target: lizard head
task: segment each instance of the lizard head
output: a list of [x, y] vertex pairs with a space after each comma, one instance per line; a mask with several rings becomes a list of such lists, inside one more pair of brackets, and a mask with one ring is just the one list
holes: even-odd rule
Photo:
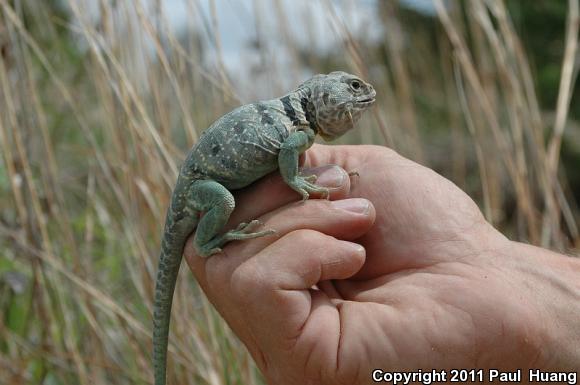
[[339, 70], [325, 75], [316, 75], [302, 84], [299, 88], [308, 88], [311, 96], [311, 103], [320, 135], [326, 140], [332, 140], [341, 136], [353, 127], [364, 111], [374, 104], [376, 95], [373, 86], [354, 75]]

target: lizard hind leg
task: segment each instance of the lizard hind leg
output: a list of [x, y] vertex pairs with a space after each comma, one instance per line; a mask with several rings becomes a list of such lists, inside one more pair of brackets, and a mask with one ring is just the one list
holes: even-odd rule
[[275, 230], [269, 230], [255, 231], [263, 224], [256, 220], [239, 224], [235, 229], [222, 234], [221, 233], [235, 207], [235, 201], [231, 192], [218, 182], [210, 180], [200, 180], [193, 183], [191, 192], [195, 208], [205, 212], [198, 224], [194, 238], [194, 245], [199, 255], [203, 257], [207, 257], [213, 254], [221, 252], [221, 247], [230, 241], [251, 239], [274, 234]]

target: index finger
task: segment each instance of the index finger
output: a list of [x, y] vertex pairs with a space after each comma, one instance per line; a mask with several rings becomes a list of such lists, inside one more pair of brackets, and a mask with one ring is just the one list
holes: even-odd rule
[[[350, 183], [349, 172], [358, 171], [358, 167], [365, 163], [367, 158], [384, 147], [355, 145], [325, 145], [315, 144], [301, 156], [301, 164], [304, 169], [303, 174], [306, 175], [314, 173], [320, 177], [315, 184], [331, 188], [331, 200], [346, 198], [350, 196]], [[233, 227], [242, 222], [246, 222], [291, 202], [299, 200], [300, 196], [285, 183], [279, 173], [275, 172], [245, 188], [234, 193], [236, 201], [236, 208], [229, 221], [229, 226]], [[333, 176], [337, 178], [340, 173], [341, 181], [332, 180]], [[335, 169], [327, 168], [335, 165]]]
[[[235, 227], [242, 222], [248, 222], [289, 203], [300, 199], [300, 195], [287, 186], [278, 172], [265, 177], [246, 188], [234, 192], [236, 207], [224, 231]], [[350, 188], [350, 179], [348, 173], [341, 167], [324, 163], [332, 158], [327, 155], [334, 151], [324, 151], [327, 146], [317, 146], [313, 149], [308, 151], [303, 158], [303, 164], [310, 166], [303, 170], [303, 175], [318, 175], [316, 184], [330, 189], [330, 200], [347, 198]], [[185, 251], [188, 262], [200, 284], [204, 287], [206, 259], [195, 256], [193, 247], [186, 247]], [[314, 152], [320, 152], [321, 156], [317, 158], [312, 156]], [[191, 246], [189, 238], [186, 245]]]

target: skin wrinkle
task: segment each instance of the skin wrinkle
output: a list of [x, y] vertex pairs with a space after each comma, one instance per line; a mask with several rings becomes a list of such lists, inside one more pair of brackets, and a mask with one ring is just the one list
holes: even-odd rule
[[356, 368], [352, 377], [353, 379], [357, 379], [360, 378], [360, 374], [362, 369], [361, 369], [360, 365], [356, 365], [355, 368]]
[[[487, 227], [487, 221], [486, 223], [482, 216], [478, 216], [473, 218], [473, 220], [468, 227], [462, 226], [458, 227], [458, 229], [455, 233], [458, 239], [465, 240], [465, 246], [470, 245], [474, 242], [471, 240], [476, 238], [472, 236], [482, 225]], [[435, 238], [433, 237], [422, 240], [417, 240], [416, 243], [415, 248], [420, 248], [425, 246], [423, 245], [429, 245], [430, 242], [441, 245], [441, 248], [445, 249], [445, 244], [442, 240], [449, 241], [454, 238], [446, 238], [443, 236], [440, 238]], [[389, 232], [389, 227], [383, 230], [387, 233]], [[387, 193], [385, 199], [389, 202]], [[467, 246], [471, 249], [474, 248], [471, 246]]]
[[[453, 359], [473, 365], [475, 361], [500, 368], [510, 363], [510, 356], [520, 365], [534, 361], [543, 366], [555, 357], [537, 358], [542, 340], [538, 340], [537, 331], [542, 323], [554, 319], [553, 315], [535, 314], [534, 306], [549, 300], [554, 294], [540, 296], [537, 302], [522, 283], [541, 278], [541, 263], [528, 264], [537, 275], [521, 274], [514, 270], [525, 259], [522, 250], [507, 249], [504, 256], [496, 255], [497, 251], [511, 242], [490, 233], [494, 230], [478, 227], [471, 216], [458, 226], [445, 237], [441, 233], [421, 238], [431, 240], [410, 251], [406, 232], [384, 233], [384, 228], [391, 223], [384, 206], [377, 206], [379, 225], [370, 229], [372, 237], [358, 239], [366, 246], [371, 245], [384, 234], [386, 240], [394, 242], [383, 249], [368, 247], [367, 262], [381, 274], [390, 274], [394, 265], [401, 274], [389, 284], [383, 279], [361, 274], [358, 282], [354, 279], [321, 282], [319, 288], [330, 296], [333, 305], [340, 309], [338, 319], [329, 311], [321, 316], [334, 324], [327, 335], [316, 336], [326, 323], [305, 331], [303, 352], [292, 352], [292, 356], [285, 357], [283, 353], [288, 345], [286, 338], [295, 334], [295, 327], [304, 317], [290, 324], [292, 333], [286, 333], [276, 320], [276, 311], [272, 313], [273, 321], [260, 324], [269, 330], [257, 330], [253, 322], [248, 322], [257, 334], [263, 332], [268, 344], [272, 343], [276, 352], [269, 362], [273, 367], [279, 366], [277, 381], [270, 384], [289, 384], [296, 385], [309, 383], [298, 372], [310, 344], [325, 343], [329, 356], [311, 353], [309, 367], [316, 372], [316, 365], [324, 365], [323, 373], [330, 375], [324, 385], [342, 383], [332, 373], [334, 363], [350, 379], [355, 371], [361, 376], [358, 381], [368, 383], [370, 368], [382, 366], [386, 371], [428, 363], [431, 357], [442, 364], [452, 364]], [[423, 174], [397, 175], [382, 171], [394, 171], [390, 165], [379, 171], [366, 163], [356, 168], [363, 170], [361, 178], [351, 178], [353, 185], [362, 184], [361, 195], [379, 199], [367, 184], [378, 175], [392, 176], [393, 180], [384, 180], [379, 188], [392, 191], [398, 183], [397, 177], [404, 181]], [[406, 267], [421, 264], [407, 254], [418, 253], [418, 258], [432, 257], [434, 247], [437, 256], [448, 262], [424, 263], [426, 275], [414, 274]], [[481, 232], [479, 241], [474, 243], [467, 252], [459, 252], [459, 247], [469, 245], [469, 236], [457, 233], [466, 228], [474, 233]], [[299, 211], [288, 211], [275, 218], [281, 221], [285, 218], [293, 226], [301, 226], [300, 218], [293, 216]], [[230, 246], [233, 254], [245, 251], [250, 258], [262, 246], [243, 248], [236, 244]], [[292, 258], [293, 251], [298, 258], [305, 258], [300, 244], [287, 252], [280, 251], [280, 257]], [[333, 234], [337, 225], [328, 223], [313, 225]], [[356, 299], [357, 307], [336, 297], [345, 295]], [[539, 285], [535, 290], [553, 290], [549, 280]], [[457, 356], [444, 357], [442, 352], [455, 347]], [[496, 356], [486, 355], [485, 346], [494, 346]], [[340, 271], [341, 267], [330, 262], [324, 269]], [[312, 308], [303, 302], [298, 309], [305, 312]], [[556, 341], [550, 340], [547, 349], [553, 353]], [[437, 230], [438, 221], [425, 228], [429, 231]], [[447, 346], [441, 341], [447, 333], [451, 337]], [[477, 340], [468, 336], [472, 333], [477, 324]], [[319, 258], [321, 254], [309, 249], [313, 259]], [[445, 227], [445, 217], [439, 223], [441, 232]], [[443, 198], [466, 199], [461, 196], [452, 195]], [[391, 264], [398, 258], [404, 259], [402, 264]], [[441, 299], [439, 307], [434, 309], [433, 302]], [[328, 158], [323, 149], [319, 159]], [[336, 152], [344, 155], [346, 151], [341, 147]], [[419, 202], [421, 211], [428, 201]], [[514, 333], [514, 329], [523, 326], [524, 330]], [[357, 161], [367, 155], [361, 151]], [[251, 210], [246, 203], [241, 211]], [[551, 279], [559, 279], [557, 270]], [[340, 352], [331, 349], [340, 344]], [[275, 329], [282, 338], [272, 335]], [[325, 218], [316, 217], [315, 221], [322, 222]], [[286, 204], [284, 195], [279, 204]], [[515, 290], [514, 296], [504, 294]], [[423, 347], [424, 355], [416, 350]], [[339, 162], [342, 156], [333, 155]], [[437, 215], [427, 213], [435, 220]], [[294, 309], [285, 309], [292, 315]], [[500, 321], [504, 317], [502, 332]], [[423, 229], [418, 221], [418, 231]], [[526, 301], [534, 303], [530, 308]], [[429, 353], [432, 345], [435, 353]], [[387, 261], [381, 265], [377, 260]], [[521, 355], [515, 354], [521, 349]]]
[[257, 339], [252, 330], [251, 327], [248, 331], [249, 336], [251, 339], [251, 341], [248, 341], [249, 346], [251, 346], [253, 351], [257, 354], [252, 354], [253, 358], [258, 360], [258, 364], [263, 368], [263, 373], [268, 373], [269, 369], [269, 364], [266, 355], [260, 347], [262, 346], [257, 342]]
[[[319, 365], [319, 371], [318, 375], [320, 376], [315, 384], [320, 384], [320, 379], [325, 378], [325, 373], [329, 370], [327, 369], [335, 366], [334, 359], [331, 355], [327, 355], [326, 345], [325, 348], [322, 352], [326, 358], [331, 360], [334, 362], [326, 362], [326, 365]], [[332, 317], [338, 321], [338, 333], [336, 332], [332, 333], [338, 337], [340, 332], [340, 323], [341, 321], [339, 312], [335, 305], [329, 302], [326, 306], [330, 305], [331, 309], [333, 312]], [[320, 293], [319, 296], [327, 296], [323, 293]], [[313, 346], [318, 346], [317, 344], [313, 344]]]
[[238, 300], [246, 304], [250, 301], [250, 305], [255, 292], [268, 287], [268, 282], [270, 282], [270, 274], [264, 271], [259, 265], [257, 267], [251, 260], [247, 260], [236, 268], [232, 273], [229, 281], [230, 291], [237, 296]]
[[311, 357], [314, 352], [315, 348], [316, 350], [316, 346], [315, 344], [311, 344], [307, 354], [306, 355], [304, 361], [303, 360], [304, 365], [303, 372], [305, 373], [309, 373], [308, 368], [308, 362], [309, 362]]
[[[423, 346], [431, 348], [434, 345], [430, 340], [428, 333], [424, 329], [417, 335], [416, 336], [415, 345], [419, 346]], [[401, 354], [396, 352], [396, 348], [395, 351], [396, 356], [400, 357], [402, 356]], [[404, 366], [396, 368], [399, 370], [403, 368], [408, 369], [403, 365]], [[401, 344], [402, 347], [405, 344]], [[400, 334], [398, 337], [401, 338]]]
[[[265, 353], [260, 348], [261, 344], [259, 344], [252, 328], [247, 328], [241, 339], [246, 341], [246, 343], [249, 349], [253, 354], [252, 355], [257, 361], [258, 366], [263, 368], [264, 373], [268, 373], [269, 365]], [[222, 280], [210, 280], [209, 282], [205, 281], [205, 284], [215, 288], [212, 291], [217, 292], [221, 291], [219, 287], [214, 287], [212, 283], [225, 282]], [[205, 264], [206, 270], [206, 275], [211, 274], [211, 270], [218, 271], [214, 268], [211, 268], [210, 263]], [[232, 280], [226, 280], [229, 284], [229, 292], [235, 294], [239, 292], [232, 288]], [[250, 314], [248, 307], [244, 306], [237, 309], [239, 310], [237, 311], [246, 312], [246, 314]], [[242, 319], [245, 317], [235, 317]], [[244, 300], [242, 296], [241, 300]]]
[[344, 262], [340, 259], [336, 258], [338, 259], [331, 261], [323, 263], [322, 266], [323, 272], [325, 268], [329, 268], [335, 266], [340, 266], [344, 265]]
[[[312, 309], [313, 305], [311, 295], [310, 297], [310, 302], [308, 307], [308, 311], [309, 317], [306, 317], [304, 321], [298, 326], [297, 331], [298, 335], [294, 344], [293, 349], [298, 342], [304, 328], [307, 323], [312, 315]], [[290, 292], [302, 291], [302, 287], [295, 287], [295, 285], [291, 285], [286, 287], [280, 286], [273, 288], [273, 291], [281, 293], [279, 297], [283, 297]], [[320, 264], [317, 264], [312, 267], [315, 269], [310, 269], [309, 271], [302, 274], [303, 275], [313, 275], [316, 277], [314, 280], [306, 279], [309, 281], [320, 282], [322, 275], [322, 268]], [[318, 244], [315, 245], [318, 246]]]
[[[434, 346], [439, 345], [435, 343], [430, 341], [430, 346]], [[427, 339], [427, 336], [426, 337]]]
[[[311, 357], [317, 349], [318, 346], [315, 344], [311, 344], [307, 354], [303, 362], [304, 362], [304, 368], [303, 372], [306, 373], [310, 373], [311, 371], [308, 367], [308, 363], [309, 363]], [[314, 377], [314, 379], [320, 381], [321, 378], [323, 378], [321, 370], [323, 369], [321, 367], [317, 369], [319, 370], [318, 377]], [[300, 336], [298, 336], [298, 340], [297, 338], [295, 345], [292, 347], [291, 351], [295, 351], [297, 343], [300, 342]], [[314, 316], [314, 312], [310, 311], [308, 319], [310, 319], [310, 317]], [[301, 328], [301, 331], [303, 331], [304, 324]], [[313, 295], [312, 290], [310, 290], [310, 294]], [[318, 294], [321, 295], [325, 295], [322, 293]], [[311, 301], [311, 308], [313, 306]], [[316, 382], [314, 383], [318, 383], [320, 382]]]
[[[335, 368], [335, 373], [341, 373], [341, 361], [340, 357], [344, 354], [343, 352], [344, 346], [344, 342], [346, 331], [344, 324], [344, 322], [347, 316], [342, 309], [346, 309], [347, 303], [345, 302], [341, 302], [336, 305], [337, 313], [338, 311], [339, 323], [338, 340], [336, 345]], [[357, 379], [359, 375], [360, 371], [360, 366], [357, 365], [357, 368], [355, 372], [352, 377], [352, 379]], [[352, 383], [350, 382], [345, 378], [343, 383]], [[341, 379], [345, 376], [340, 376]]]
[[[468, 322], [471, 326], [469, 334], [474, 336], [476, 335], [475, 330], [477, 327], [474, 320], [473, 315], [469, 312], [463, 309], [462, 309], [455, 305], [448, 302], [447, 303], [445, 298], [440, 299], [443, 305], [447, 305], [452, 311], [447, 310], [448, 313], [455, 311], [466, 317], [462, 317], [468, 319]], [[482, 353], [478, 353], [479, 350], [483, 351], [483, 348], [477, 339], [474, 338], [474, 346], [472, 355], [472, 359], [474, 360]]]
[[[337, 343], [337, 347], [335, 370], [340, 378], [344, 378], [341, 374], [343, 372], [341, 364], [342, 363], [341, 356], [344, 355], [344, 347], [347, 342], [345, 342], [346, 337], [346, 330], [344, 327], [348, 313], [349, 301], [343, 301], [337, 305], [337, 309], [340, 322], [340, 327], [338, 339]], [[357, 368], [357, 370], [351, 378], [354, 379], [358, 378], [358, 374], [361, 368]], [[345, 378], [344, 381], [346, 383], [353, 383]]]
[[[429, 334], [423, 333], [423, 336], [422, 336], [426, 342], [426, 345], [431, 348], [432, 354], [435, 352], [439, 353], [440, 356], [441, 354], [441, 352], [434, 346], [436, 346], [440, 345], [435, 343], [431, 340], [435, 338], [434, 337], [432, 338], [429, 337]], [[433, 312], [433, 308], [431, 311]]]
[[[433, 263], [426, 263], [423, 260], [420, 266], [430, 266], [438, 263], [443, 257], [448, 258], [449, 254], [449, 250], [448, 245], [454, 245], [452, 249], [461, 254], [462, 255], [454, 256], [454, 260], [465, 259], [471, 256], [481, 254], [481, 250], [475, 250], [472, 240], [458, 234], [456, 239], [451, 238], [445, 239], [429, 238], [431, 239], [418, 240], [416, 247], [418, 249], [423, 247], [427, 247], [431, 248], [434, 254], [432, 258]], [[436, 252], [438, 248], [445, 250], [446, 255], [438, 256]]]
[[[536, 298], [539, 300], [525, 307], [534, 307], [536, 313], [539, 313], [541, 318], [550, 319], [550, 315], [541, 304], [546, 301], [557, 303], [557, 298], [546, 298], [544, 293], [553, 292], [550, 287], [539, 287], [536, 285], [530, 285], [529, 278], [518, 281], [529, 291], [531, 291], [538, 294], [532, 298]], [[525, 272], [524, 277], [532, 276], [532, 281], [539, 282], [543, 285], [552, 286], [552, 282], [557, 279], [558, 276], [549, 271], [539, 270], [536, 266], [522, 269], [521, 266], [517, 266], [519, 270]], [[553, 366], [558, 366], [558, 359], [553, 357], [544, 357], [540, 356], [549, 362], [551, 361]], [[567, 330], [567, 324], [559, 324], [554, 330]], [[549, 333], [545, 324], [542, 332], [544, 340]], [[563, 290], [569, 294], [571, 292], [561, 285], [554, 285], [559, 290]], [[546, 278], [546, 274], [550, 274], [550, 278]], [[567, 335], [559, 337], [566, 339]], [[502, 269], [502, 275], [505, 275]], [[562, 309], [562, 311], [566, 311], [566, 309]], [[557, 324], [560, 321], [556, 320]]]
[[[306, 281], [311, 282], [319, 282], [325, 273], [324, 274], [324, 269], [330, 266], [338, 266], [344, 264], [338, 261], [333, 261], [315, 265], [319, 269], [309, 269], [305, 272], [301, 273], [301, 275], [314, 275], [316, 278], [306, 279]], [[298, 337], [302, 334], [305, 325], [311, 320], [309, 316], [304, 322], [298, 329]], [[287, 290], [296, 291], [293, 287], [289, 289], [288, 287], [284, 288], [278, 287], [275, 291], [289, 291]], [[312, 355], [315, 348], [314, 344], [311, 351], [309, 351], [305, 363], [309, 362], [310, 356]], [[340, 324], [341, 321], [341, 317], [337, 308], [335, 307], [337, 311], [336, 317], [337, 315]], [[311, 301], [309, 313], [311, 316], [313, 315], [312, 308], [313, 305]], [[317, 242], [316, 247], [318, 248], [320, 244], [323, 244], [323, 242]], [[294, 349], [299, 341], [299, 337], [295, 342]], [[340, 342], [340, 335], [341, 331], [339, 330], [338, 336]]]
[[[488, 275], [508, 286], [505, 292], [518, 292], [519, 283], [513, 280], [511, 276], [505, 274], [505, 272], [500, 269], [496, 269], [497, 274], [488, 274]], [[525, 304], [518, 303], [518, 307], [519, 307], [523, 310], [525, 314], [530, 313], [535, 313], [535, 310], [529, 310], [537, 307], [528, 302]], [[500, 332], [500, 339], [505, 337], [509, 333], [506, 333], [506, 324], [504, 320], [505, 319], [501, 319]], [[487, 357], [483, 354], [489, 350], [489, 349], [482, 348], [479, 353], [478, 357], [480, 357], [479, 362], [485, 362], [491, 358]], [[528, 333], [527, 329], [525, 330], [519, 330], [527, 335]], [[518, 301], [522, 301], [524, 298], [518, 298]], [[522, 336], [522, 340], [523, 339], [527, 338]]]
[[553, 272], [547, 272], [545, 271], [540, 273], [537, 269], [527, 269], [526, 272], [531, 275], [537, 278], [542, 278], [543, 282], [555, 288], [559, 291], [565, 292], [567, 296], [580, 300], [580, 289], [573, 290], [571, 287], [564, 285], [562, 281], [558, 279], [558, 275]]
[[339, 328], [338, 339], [336, 347], [335, 368], [335, 370], [338, 374], [340, 371], [340, 358], [342, 346], [343, 332], [343, 324], [345, 315], [342, 312], [343, 304], [339, 302], [336, 306], [336, 308], [338, 313], [339, 323]]
[[[386, 340], [382, 344], [383, 347], [390, 347], [389, 351], [385, 355], [385, 363], [394, 362], [394, 357], [400, 356], [395, 343], [393, 343], [393, 335], [387, 334], [383, 336]], [[373, 307], [380, 307], [381, 312], [388, 312], [393, 317], [400, 313], [400, 311], [394, 308], [386, 307], [375, 302], [371, 302], [366, 306]], [[365, 356], [370, 358], [374, 355], [369, 351], [370, 347], [368, 344], [364, 344], [363, 346], [365, 350]], [[401, 318], [397, 318], [397, 320]]]
[[328, 297], [331, 303], [333, 303], [339, 299], [336, 292], [334, 288], [334, 280], [332, 279], [326, 279], [328, 280], [323, 280], [319, 282], [311, 288], [311, 289], [315, 291], [319, 291], [325, 293]]

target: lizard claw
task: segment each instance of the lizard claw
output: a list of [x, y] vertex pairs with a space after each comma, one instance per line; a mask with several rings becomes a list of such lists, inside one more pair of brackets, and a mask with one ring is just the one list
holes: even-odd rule
[[241, 222], [235, 229], [235, 231], [239, 231], [244, 229], [244, 228], [248, 226], [248, 223], [244, 222]]
[[248, 223], [246, 222], [242, 222], [236, 227], [234, 231], [247, 232], [245, 233], [250, 232], [254, 229], [263, 225], [262, 221], [257, 220], [253, 220]]
[[258, 220], [253, 220], [248, 223], [243, 222], [238, 225], [236, 229], [229, 231], [223, 235], [223, 239], [227, 241], [233, 240], [237, 240], [250, 239], [270, 235], [275, 233], [275, 230], [269, 229], [260, 231], [256, 231], [256, 229], [264, 224]]
[[294, 181], [288, 184], [296, 191], [302, 196], [302, 201], [305, 201], [310, 198], [310, 194], [315, 193], [320, 195], [322, 199], [329, 199], [330, 193], [328, 188], [316, 185], [313, 182], [317, 179], [316, 175], [305, 176], [297, 176]]
[[307, 182], [311, 183], [315, 183], [318, 178], [318, 176], [316, 175], [307, 175], [309, 176], [304, 176], [303, 179]]
[[197, 251], [199, 256], [203, 258], [207, 258], [215, 254], [222, 253], [222, 249], [218, 247], [217, 247], [206, 250], [199, 250]]
[[248, 223], [243, 222], [238, 225], [235, 231], [238, 232], [247, 234], [252, 232], [257, 228], [263, 225], [262, 221], [257, 220], [253, 220]]
[[240, 223], [236, 228], [214, 238], [205, 244], [200, 246], [196, 245], [197, 252], [201, 257], [205, 258], [218, 253], [222, 252], [221, 246], [231, 241], [252, 239], [255, 238], [272, 235], [276, 233], [276, 231], [272, 229], [268, 229], [260, 231], [254, 231], [264, 224], [258, 220], [253, 220], [247, 223], [245, 222]]

